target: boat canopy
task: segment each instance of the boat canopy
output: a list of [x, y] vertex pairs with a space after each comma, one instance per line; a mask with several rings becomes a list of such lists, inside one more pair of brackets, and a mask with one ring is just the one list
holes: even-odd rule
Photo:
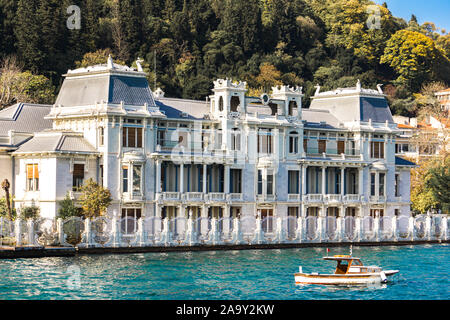
[[349, 256], [351, 255], [334, 255], [336, 256], [327, 257], [323, 257], [324, 260], [331, 260], [335, 261], [346, 260], [360, 260], [360, 258]]

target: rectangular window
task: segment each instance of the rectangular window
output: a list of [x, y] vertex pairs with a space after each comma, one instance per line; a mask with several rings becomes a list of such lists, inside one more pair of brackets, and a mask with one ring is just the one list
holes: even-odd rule
[[319, 140], [318, 143], [318, 150], [319, 154], [324, 153], [326, 153], [326, 140]]
[[308, 151], [307, 145], [308, 143], [308, 139], [303, 139], [303, 150], [306, 154]]
[[384, 190], [385, 188], [385, 174], [383, 173], [379, 173], [379, 196], [384, 196], [385, 194]]
[[294, 170], [290, 170], [289, 172], [288, 170], [288, 193], [291, 194], [298, 194], [299, 192], [299, 171]]
[[337, 141], [337, 148], [338, 154], [341, 154], [345, 153], [345, 141]]
[[272, 152], [272, 136], [271, 129], [260, 129], [258, 133], [258, 153], [271, 154]]
[[123, 127], [123, 147], [138, 148], [142, 148], [142, 128], [128, 127]]
[[122, 191], [123, 193], [127, 193], [128, 191], [128, 180], [129, 182], [128, 173], [128, 166], [123, 166], [122, 169]]
[[400, 174], [395, 174], [395, 197], [400, 197]]
[[298, 153], [298, 137], [294, 136], [290, 136], [289, 139], [289, 153], [294, 154]]
[[258, 170], [258, 193], [259, 195], [263, 194], [263, 185], [262, 174], [262, 170]]
[[380, 159], [384, 158], [384, 142], [371, 141], [371, 158]]
[[39, 189], [39, 175], [38, 164], [27, 164], [26, 167], [27, 182], [26, 189], [28, 191], [38, 191]]
[[165, 147], [165, 139], [166, 131], [164, 130], [158, 130], [157, 133], [157, 145], [159, 145], [163, 147], [164, 145]]
[[141, 186], [142, 170], [142, 166], [140, 165], [133, 165], [133, 194], [140, 195], [141, 193]]
[[73, 191], [77, 191], [82, 187], [84, 178], [84, 164], [74, 164], [73, 171]]
[[241, 188], [242, 182], [241, 183], [242, 170], [240, 169], [230, 169], [231, 183], [231, 188], [230, 192], [233, 193], [242, 193], [242, 186]]
[[273, 192], [274, 184], [274, 178], [273, 173], [269, 173], [268, 171], [267, 176], [267, 195], [271, 195], [275, 192]]
[[99, 127], [99, 146], [104, 146], [104, 129], [103, 127]]
[[371, 196], [375, 196], [375, 191], [376, 185], [375, 187], [376, 181], [376, 175], [375, 173], [371, 173]]
[[104, 169], [103, 165], [99, 165], [99, 185], [102, 186], [103, 186], [104, 170]]

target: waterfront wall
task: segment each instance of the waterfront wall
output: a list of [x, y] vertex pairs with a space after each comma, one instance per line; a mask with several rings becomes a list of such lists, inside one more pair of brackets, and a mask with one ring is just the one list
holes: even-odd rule
[[26, 221], [18, 219], [11, 221], [0, 217], [0, 246], [74, 246], [80, 248], [100, 248], [182, 246], [246, 245], [312, 243], [340, 243], [414, 241], [449, 240], [449, 220], [446, 215], [422, 215], [414, 217], [337, 217], [301, 217], [267, 218], [249, 217], [230, 219], [189, 218], [161, 219], [156, 217], [135, 219], [130, 217], [124, 218], [99, 217], [91, 220], [74, 217], [64, 220], [39, 219]]

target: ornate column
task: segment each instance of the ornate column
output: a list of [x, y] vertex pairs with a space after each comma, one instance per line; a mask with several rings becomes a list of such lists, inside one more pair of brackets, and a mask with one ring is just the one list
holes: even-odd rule
[[157, 159], [159, 160], [156, 160], [156, 184], [155, 193], [157, 194], [161, 193], [161, 160]]
[[207, 192], [207, 165], [205, 164], [203, 164], [203, 173], [202, 171], [203, 178], [202, 182], [203, 184], [202, 189], [205, 196]]
[[180, 194], [182, 195], [184, 192], [184, 163], [181, 163], [180, 166]]
[[230, 166], [226, 164], [224, 164], [224, 193], [227, 194], [229, 193], [230, 189]]
[[341, 183], [341, 188], [340, 192], [342, 199], [343, 200], [345, 193], [345, 167], [341, 167], [340, 170], [341, 168], [341, 180], [340, 185]]
[[326, 167], [324, 166], [322, 166], [322, 195], [325, 196], [327, 192], [326, 187]]
[[302, 166], [302, 181], [301, 185], [302, 195], [306, 195], [307, 193], [307, 170], [308, 166], [304, 164]]

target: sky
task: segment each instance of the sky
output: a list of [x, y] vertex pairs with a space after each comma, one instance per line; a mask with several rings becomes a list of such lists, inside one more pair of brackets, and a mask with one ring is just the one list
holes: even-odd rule
[[450, 32], [450, 0], [375, 0], [376, 3], [381, 4], [386, 1], [389, 9], [394, 16], [402, 18], [409, 22], [412, 13], [416, 16], [420, 24], [427, 22], [432, 22], [439, 28], [444, 29], [448, 32]]

